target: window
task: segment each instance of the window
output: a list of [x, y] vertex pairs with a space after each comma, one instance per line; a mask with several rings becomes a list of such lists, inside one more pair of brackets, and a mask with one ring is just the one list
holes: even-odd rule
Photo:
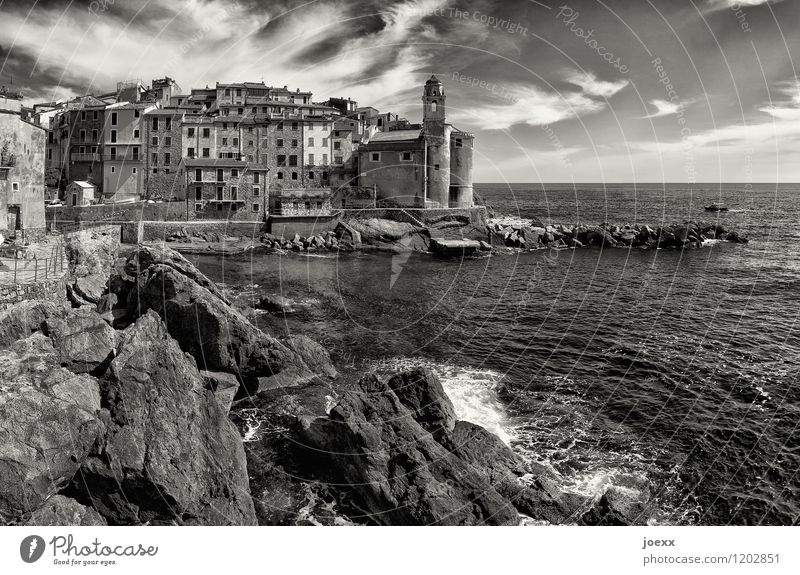
[[259, 197], [260, 193], [260, 187], [256, 186], [254, 186], [253, 189], [253, 196], [255, 197]]
[[308, 146], [310, 147], [314, 147], [314, 139], [313, 137], [309, 137], [308, 140]]
[[310, 210], [311, 209], [311, 205], [310, 201], [305, 201], [304, 204], [304, 206], [306, 210]]
[[80, 117], [81, 119], [81, 121], [85, 121], [86, 117], [86, 115], [85, 111], [81, 111]]
[[253, 203], [252, 206], [252, 211], [255, 212], [259, 212], [259, 204], [257, 203]]
[[135, 129], [133, 134], [134, 139], [138, 139], [140, 136], [140, 131], [139, 129]]
[[190, 137], [194, 137], [195, 135], [195, 129], [192, 127], [191, 127], [187, 129], [187, 136]]
[[86, 137], [86, 130], [80, 130], [80, 141], [85, 141]]
[[240, 116], [244, 114], [244, 109], [242, 108], [238, 108], [237, 111], [238, 115], [240, 115]]
[[166, 119], [165, 117], [165, 129], [167, 130], [171, 130], [171, 118], [167, 117]]
[[99, 118], [99, 112], [97, 111], [93, 111], [93, 120], [98, 120]]
[[171, 146], [171, 137], [165, 137], [164, 140], [164, 145], [167, 146]]
[[223, 187], [221, 186], [217, 186], [216, 191], [216, 199], [220, 201], [224, 199], [223, 196]]
[[222, 140], [222, 144], [223, 146], [227, 146], [228, 144], [228, 139], [227, 137], [223, 137]]
[[117, 131], [115, 130], [111, 130], [111, 137], [110, 141], [113, 143], [116, 143], [117, 141]]
[[217, 204], [217, 211], [222, 211], [222, 204]]
[[153, 168], [152, 170], [152, 174], [157, 174], [158, 172], [157, 168]]
[[323, 147], [327, 147], [328, 145], [328, 138], [323, 138], [322, 141], [322, 145]]
[[139, 149], [138, 147], [134, 147], [132, 150], [133, 157], [131, 158], [135, 161], [138, 161], [139, 159]]
[[116, 159], [116, 153], [117, 151], [115, 147], [111, 147], [113, 148], [110, 148], [110, 156], [112, 160]]
[[310, 171], [308, 175], [309, 180], [310, 179], [314, 179], [314, 172], [312, 171]]
[[252, 147], [254, 144], [255, 143], [251, 140], [249, 140], [247, 145], [250, 147]]
[[284, 126], [283, 122], [279, 122], [276, 127], [276, 130], [281, 131], [283, 131], [284, 127]]
[[341, 142], [339, 141], [335, 141], [333, 145], [333, 149], [336, 150], [340, 150], [341, 148]]
[[437, 102], [435, 101], [434, 100], [431, 104], [431, 110], [432, 112], [436, 112], [437, 110]]
[[195, 189], [195, 199], [198, 200], [202, 200], [202, 187], [198, 186], [196, 186]]
[[194, 158], [195, 156], [195, 149], [191, 147], [187, 149], [187, 156], [190, 158]]
[[327, 180], [328, 178], [328, 172], [322, 172], [322, 178], [323, 180]]
[[230, 196], [232, 200], [237, 200], [238, 198], [238, 187], [236, 186], [231, 186], [230, 191]]
[[12, 182], [12, 191], [14, 192], [18, 192], [20, 188], [19, 187], [19, 182]]
[[238, 169], [232, 169], [231, 172], [231, 177], [238, 178], [239, 174]]
[[440, 165], [438, 164], [434, 164], [434, 170], [438, 171], [440, 169]]
[[153, 117], [152, 120], [152, 130], [158, 130], [159, 128], [159, 120], [157, 117]]
[[294, 147], [298, 147], [298, 141], [297, 139], [293, 139], [291, 142], [291, 146]]
[[195, 181], [202, 181], [202, 169], [200, 168], [196, 168], [195, 171]]
[[455, 147], [458, 148], [462, 148], [463, 146], [463, 142], [461, 138], [456, 138], [455, 141]]
[[202, 204], [198, 203], [195, 203], [195, 211], [202, 211]]
[[379, 162], [380, 160], [380, 153], [378, 152], [373, 152], [371, 155], [371, 161], [375, 162]]
[[224, 92], [225, 97], [226, 96], [230, 96], [231, 94], [231, 90], [228, 88], [226, 88]]
[[277, 155], [277, 165], [280, 166], [286, 166], [286, 155]]
[[151, 156], [152, 164], [154, 165], [158, 165], [158, 154], [156, 153], [152, 153]]
[[400, 155], [400, 160], [403, 161], [411, 161], [412, 159], [412, 153], [407, 151], [406, 152], [402, 152]]
[[233, 138], [233, 146], [238, 146], [239, 144], [239, 139], [237, 138]]
[[308, 165], [314, 165], [314, 154], [309, 154], [308, 157]]
[[284, 175], [283, 172], [279, 172], [281, 171], [277, 172], [277, 178], [278, 180], [282, 180]]
[[156, 146], [157, 146], [159, 141], [157, 136], [153, 136], [151, 139], [151, 145]]
[[295, 130], [299, 129], [299, 125], [298, 122], [292, 122], [291, 130]]
[[84, 154], [86, 150], [86, 147], [84, 146], [80, 146], [79, 148], [79, 152], [80, 154]]
[[318, 210], [322, 209], [322, 203], [321, 201], [317, 201], [316, 203], [316, 207]]
[[254, 184], [256, 184], [260, 182], [260, 172], [256, 171], [254, 172], [253, 173], [253, 180]]
[[138, 109], [134, 109], [134, 116], [135, 118], [139, 118], [140, 116], [140, 110]]
[[323, 154], [323, 165], [327, 165], [328, 163], [328, 154]]
[[289, 166], [297, 166], [298, 164], [298, 156], [296, 155], [290, 155], [289, 158]]
[[203, 128], [202, 135], [203, 138], [209, 138], [210, 136], [210, 128]]
[[292, 180], [298, 180], [298, 176], [297, 172], [292, 172]]
[[283, 147], [284, 145], [284, 140], [282, 139], [277, 139], [276, 144], [277, 147]]
[[323, 124], [322, 127], [323, 131], [327, 131], [329, 130], [329, 126], [327, 124]]
[[165, 153], [164, 156], [164, 163], [168, 165], [171, 163], [171, 154], [169, 153]]
[[210, 149], [208, 148], [203, 148], [202, 151], [202, 157], [207, 158], [211, 157], [210, 156]]
[[236, 95], [237, 97], [241, 97], [242, 95], [242, 91], [239, 87], [237, 90], [236, 88]]
[[132, 174], [135, 175], [137, 174], [137, 169], [138, 168], [134, 167], [132, 169]]
[[217, 181], [220, 182], [224, 181], [224, 173], [223, 169], [217, 169]]
[[115, 173], [115, 166], [111, 166], [111, 172], [112, 174]]
[[312, 123], [308, 123], [308, 131], [313, 131], [314, 129], [314, 124]]

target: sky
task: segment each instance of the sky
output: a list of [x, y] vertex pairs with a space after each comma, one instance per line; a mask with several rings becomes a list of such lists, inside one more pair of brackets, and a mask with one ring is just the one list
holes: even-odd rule
[[342, 96], [419, 122], [423, 83], [433, 73], [445, 84], [447, 121], [475, 134], [475, 182], [800, 182], [800, 81], [794, 59], [800, 54], [800, 0], [475, 0], [333, 1], [180, 0], [0, 1], [0, 83], [23, 91], [26, 104], [113, 90], [117, 81], [172, 76], [185, 91], [219, 82], [252, 81], [313, 91], [315, 102]]

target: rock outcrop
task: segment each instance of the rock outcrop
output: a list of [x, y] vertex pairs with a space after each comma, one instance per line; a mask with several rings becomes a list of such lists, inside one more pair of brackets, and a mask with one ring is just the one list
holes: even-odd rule
[[76, 232], [66, 235], [64, 245], [69, 267], [69, 280], [67, 286], [68, 296], [74, 305], [97, 304], [102, 296], [106, 292], [108, 279], [113, 269], [119, 246], [119, 239], [116, 235], [102, 231], [85, 230]]
[[0, 352], [0, 481], [0, 523], [16, 522], [24, 515], [34, 511], [70, 481], [87, 458], [93, 446], [103, 433], [104, 427], [98, 414], [101, 404], [98, 381], [91, 376], [74, 374], [59, 366], [58, 356], [49, 339], [40, 332], [16, 342]]
[[106, 526], [107, 522], [99, 513], [90, 507], [84, 506], [73, 499], [62, 495], [54, 495], [40, 508], [31, 514], [25, 524], [32, 526]]
[[204, 387], [203, 380], [192, 358], [186, 355], [169, 335], [163, 321], [154, 313], [149, 311], [121, 334], [118, 354], [110, 365], [105, 402], [108, 406], [107, 432], [104, 443], [82, 467], [80, 478], [72, 484], [79, 501], [89, 503], [113, 524], [169, 523], [211, 525], [255, 525], [255, 515], [249, 488], [245, 458], [240, 436], [211, 392]]
[[[350, 486], [360, 503], [375, 523], [397, 525], [437, 525], [517, 524], [519, 519], [514, 507], [468, 464], [451, 453], [415, 420], [412, 413], [385, 382], [371, 374], [360, 381], [357, 390], [346, 393], [327, 417], [304, 421], [303, 436], [313, 449], [330, 462], [335, 479]], [[440, 408], [430, 412], [422, 411], [426, 422], [436, 426]], [[416, 403], [420, 396], [407, 394]]]
[[90, 373], [101, 376], [106, 369], [113, 356], [115, 347], [115, 331], [97, 312], [89, 308], [71, 310], [62, 317], [52, 317], [44, 322], [44, 326], [58, 354], [60, 363], [74, 373]]

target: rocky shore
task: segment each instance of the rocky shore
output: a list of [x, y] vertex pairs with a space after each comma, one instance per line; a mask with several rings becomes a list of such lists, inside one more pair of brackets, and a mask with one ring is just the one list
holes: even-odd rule
[[[459, 420], [435, 373], [421, 368], [382, 378], [367, 372], [356, 382], [341, 377], [324, 347], [304, 336], [277, 338], [256, 328], [235, 308], [220, 289], [177, 252], [164, 247], [140, 245], [121, 258], [114, 238], [82, 231], [67, 241], [70, 273], [65, 303], [29, 300], [0, 313], [0, 455], [0, 523], [36, 525], [251, 525], [255, 524], [516, 525], [525, 519], [556, 524], [624, 525], [645, 523], [654, 512], [646, 494], [611, 488], [594, 499], [560, 490], [558, 475], [547, 467], [525, 463], [501, 440], [478, 425]], [[255, 413], [260, 431], [243, 442]]]
[[379, 218], [353, 219], [339, 222], [335, 229], [307, 236], [296, 234], [289, 238], [267, 234], [252, 238], [230, 237], [218, 234], [183, 232], [165, 238], [174, 249], [183, 253], [215, 253], [235, 255], [257, 248], [275, 251], [304, 253], [373, 250], [392, 252], [446, 252], [448, 256], [452, 250], [443, 248], [450, 242], [456, 242], [457, 254], [494, 250], [519, 250], [583, 248], [662, 249], [678, 250], [700, 248], [710, 239], [737, 243], [748, 243], [748, 238], [715, 222], [697, 221], [663, 226], [599, 224], [595, 226], [545, 225], [537, 220], [508, 222], [500, 220], [476, 225], [467, 218], [456, 215], [427, 225]]

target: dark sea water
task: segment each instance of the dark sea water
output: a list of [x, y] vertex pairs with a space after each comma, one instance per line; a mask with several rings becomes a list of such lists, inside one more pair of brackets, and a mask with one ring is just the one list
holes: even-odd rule
[[[702, 249], [681, 252], [609, 249], [545, 250], [441, 261], [424, 254], [393, 255], [367, 252], [323, 256], [254, 254], [246, 258], [194, 257], [205, 274], [250, 298], [274, 292], [308, 304], [302, 312], [284, 317], [262, 316], [264, 327], [275, 333], [307, 333], [326, 344], [345, 371], [384, 370], [425, 363], [439, 372], [461, 418], [477, 422], [500, 434], [518, 453], [549, 465], [561, 475], [563, 488], [596, 495], [611, 485], [653, 492], [663, 524], [797, 524], [800, 520], [800, 346], [797, 323], [800, 306], [800, 188], [796, 185], [594, 185], [484, 185], [475, 188], [496, 216], [537, 217], [549, 223], [667, 224], [692, 219], [715, 220], [750, 237], [749, 245], [710, 243]], [[724, 201], [732, 211], [718, 214], [704, 213], [702, 205]]]

